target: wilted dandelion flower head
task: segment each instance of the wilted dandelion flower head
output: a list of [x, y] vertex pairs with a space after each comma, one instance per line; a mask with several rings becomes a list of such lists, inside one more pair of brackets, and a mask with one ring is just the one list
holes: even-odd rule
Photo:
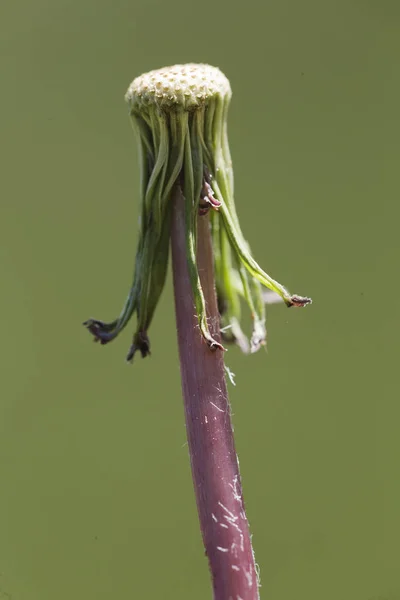
[[[219, 69], [205, 64], [187, 64], [162, 68], [137, 77], [129, 87], [125, 97], [130, 107], [130, 116], [139, 141], [141, 179], [139, 232], [133, 283], [124, 307], [119, 317], [110, 323], [91, 319], [85, 323], [96, 339], [104, 344], [114, 339], [126, 325], [133, 314], [137, 314], [137, 325], [128, 357], [129, 361], [138, 349], [144, 357], [150, 352], [150, 345], [147, 333], [165, 282], [169, 250], [172, 195], [177, 188], [184, 195], [186, 249], [195, 307], [202, 335], [212, 350], [223, 347], [211, 336], [208, 326], [205, 303], [196, 262], [197, 219], [209, 215], [213, 246], [215, 278], [224, 341], [236, 342], [244, 351], [256, 351], [266, 342], [265, 307], [261, 291], [262, 285], [279, 294], [288, 306], [304, 306], [310, 299], [292, 295], [281, 285], [264, 272], [254, 259], [241, 231], [234, 202], [232, 165], [227, 134], [227, 116], [231, 93], [229, 81]], [[249, 343], [241, 328], [241, 298], [245, 301], [251, 313], [253, 328]]]

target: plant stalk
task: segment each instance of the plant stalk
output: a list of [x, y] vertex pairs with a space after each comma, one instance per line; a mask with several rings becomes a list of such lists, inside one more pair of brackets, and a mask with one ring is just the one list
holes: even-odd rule
[[[259, 600], [258, 581], [248, 523], [244, 507], [238, 461], [235, 449], [229, 402], [226, 386], [223, 351], [211, 351], [200, 333], [188, 270], [185, 239], [185, 204], [180, 187], [176, 184], [173, 195], [171, 235], [174, 293], [182, 385], [190, 461], [202, 536], [211, 571], [214, 596], [214, 600]], [[209, 216], [198, 216], [197, 265], [206, 302], [208, 319], [211, 335], [220, 342], [220, 318], [216, 300]]]

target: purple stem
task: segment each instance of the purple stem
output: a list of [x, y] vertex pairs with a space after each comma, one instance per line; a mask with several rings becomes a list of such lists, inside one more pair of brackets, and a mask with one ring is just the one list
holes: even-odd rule
[[[185, 238], [185, 206], [182, 194], [177, 186], [174, 194], [171, 233], [174, 291], [180, 361], [187, 434], [193, 479], [202, 536], [212, 575], [214, 600], [259, 600], [258, 583], [249, 529], [244, 507], [237, 455], [235, 449], [225, 377], [223, 352], [219, 350], [212, 352], [202, 338], [198, 325], [187, 265]], [[212, 248], [208, 216], [200, 216], [198, 220], [198, 236], [197, 259], [202, 286], [206, 301], [209, 325], [212, 336], [220, 342], [219, 319], [215, 289]]]

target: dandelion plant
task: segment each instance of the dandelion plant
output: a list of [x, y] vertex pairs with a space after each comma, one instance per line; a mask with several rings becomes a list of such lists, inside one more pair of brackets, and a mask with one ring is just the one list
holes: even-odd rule
[[[138, 350], [144, 358], [151, 352], [148, 331], [166, 280], [169, 250], [171, 244], [177, 330], [186, 421], [193, 478], [203, 540], [211, 569], [215, 600], [254, 600], [258, 597], [258, 584], [248, 525], [243, 503], [241, 484], [233, 437], [225, 378], [223, 345], [233, 341], [245, 352], [255, 352], [266, 343], [265, 306], [262, 293], [262, 285], [278, 294], [288, 306], [302, 307], [311, 302], [309, 298], [291, 294], [261, 268], [254, 258], [241, 230], [234, 202], [233, 173], [227, 133], [227, 117], [231, 94], [230, 82], [219, 69], [203, 64], [185, 64], [155, 70], [136, 78], [126, 93], [132, 123], [139, 142], [140, 166], [140, 219], [133, 282], [123, 309], [118, 318], [108, 323], [93, 319], [84, 322], [96, 341], [105, 344], [117, 337], [135, 312], [138, 321], [126, 360], [131, 361]], [[252, 319], [252, 331], [248, 339], [241, 326], [241, 304], [247, 305]]]

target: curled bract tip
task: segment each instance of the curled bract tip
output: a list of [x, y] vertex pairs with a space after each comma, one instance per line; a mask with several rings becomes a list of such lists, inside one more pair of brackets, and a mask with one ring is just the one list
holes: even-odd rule
[[304, 307], [310, 304], [312, 304], [312, 299], [308, 297], [304, 297], [296, 295], [292, 295], [289, 300], [286, 301], [287, 306], [290, 307], [294, 306], [297, 307]]
[[93, 336], [95, 342], [99, 342], [103, 345], [111, 341], [116, 337], [116, 333], [114, 331], [114, 323], [107, 324], [102, 321], [93, 319], [89, 319], [82, 323], [89, 331]]
[[209, 348], [213, 351], [220, 350], [224, 352], [227, 350], [222, 344], [213, 339], [209, 342], [208, 343]]
[[133, 342], [127, 355], [126, 360], [128, 363], [132, 363], [135, 354], [138, 350], [141, 353], [142, 359], [151, 354], [150, 349], [150, 342], [146, 332], [141, 331], [134, 334]]

